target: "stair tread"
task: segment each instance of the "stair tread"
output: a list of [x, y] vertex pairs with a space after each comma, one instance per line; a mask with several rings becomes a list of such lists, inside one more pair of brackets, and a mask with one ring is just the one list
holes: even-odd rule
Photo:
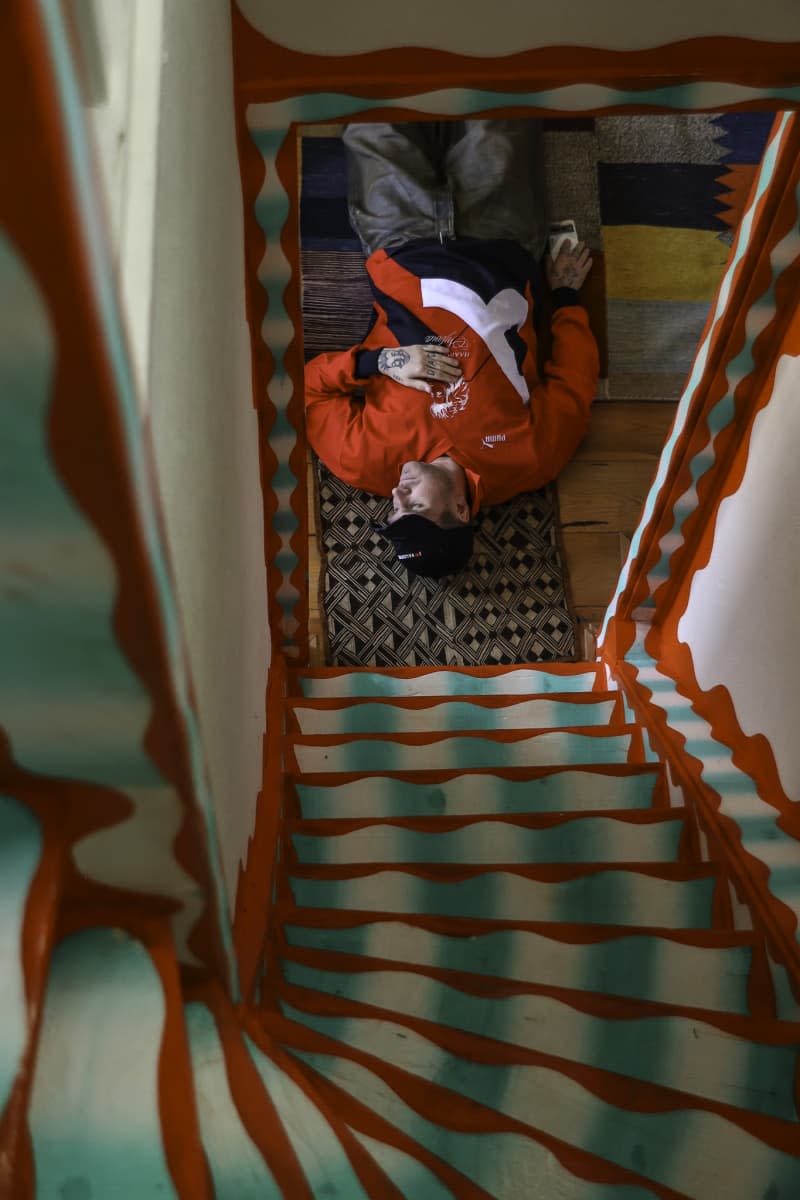
[[[571, 737], [583, 737], [600, 741], [638, 733], [638, 727], [630, 724], [622, 724], [618, 726], [568, 726], [528, 730], [520, 729], [498, 730], [467, 730], [463, 732], [433, 729], [406, 733], [397, 732], [388, 737], [379, 731], [371, 731], [349, 734], [291, 734], [286, 740], [292, 743], [304, 745], [331, 745], [368, 744], [374, 741], [389, 741], [408, 746], [418, 746], [433, 742], [451, 739], [463, 742], [477, 741], [506, 742], [519, 742], [527, 739], [545, 738], [555, 733], [565, 734]], [[568, 762], [559, 765], [569, 766]]]
[[488, 1039], [563, 1059], [783, 1120], [796, 1121], [794, 1079], [798, 1058], [798, 1028], [777, 1022], [759, 1024], [759, 1039], [743, 1034], [742, 1029], [725, 1029], [697, 1014], [638, 1012], [618, 1012], [611, 1016], [588, 1012], [570, 997], [526, 993], [504, 996], [477, 994], [429, 975], [388, 968], [352, 972], [283, 959], [284, 984], [326, 997], [326, 1012], [335, 1004], [350, 1017], [356, 1012], [371, 1020], [376, 1014], [364, 1010], [377, 1009], [391, 1020], [432, 1022], [471, 1037]]
[[[681, 1195], [701, 1198], [724, 1195], [729, 1200], [748, 1200], [767, 1193], [771, 1181], [779, 1180], [777, 1195], [789, 1197], [800, 1192], [800, 1159], [796, 1154], [797, 1124], [723, 1105], [653, 1084], [539, 1054], [481, 1041], [481, 1061], [473, 1061], [463, 1053], [476, 1044], [439, 1025], [427, 1025], [424, 1032], [387, 1018], [353, 1017], [307, 1012], [283, 1001], [284, 1016], [307, 1030], [298, 1056], [341, 1083], [348, 1093], [370, 1097], [370, 1103], [385, 1112], [380, 1090], [370, 1086], [367, 1078], [374, 1066], [391, 1089], [402, 1093], [408, 1076], [426, 1091], [434, 1122], [446, 1112], [448, 1125], [457, 1120], [465, 1102], [479, 1105], [484, 1114], [481, 1134], [500, 1129], [509, 1118], [529, 1130], [532, 1137], [549, 1137], [627, 1170], [631, 1168]], [[314, 1032], [326, 1040], [315, 1050], [307, 1041]], [[664, 1148], [680, 1145], [680, 1153], [664, 1153]]]
[[284, 918], [282, 955], [301, 955], [305, 961], [346, 962], [357, 968], [374, 964], [500, 982], [501, 986], [539, 986], [744, 1016], [749, 1013], [748, 987], [754, 944], [740, 935], [735, 943], [709, 932], [699, 945], [696, 933], [691, 942], [685, 932], [671, 935], [617, 929], [597, 935], [597, 927], [477, 930], [445, 932], [399, 921], [374, 920], [354, 926], [324, 927], [294, 923], [291, 912]]
[[[750, 964], [749, 946], [692, 945], [685, 941], [671, 941], [667, 931], [646, 932], [626, 929], [595, 943], [589, 941], [562, 944], [561, 963], [553, 955], [553, 937], [516, 928], [505, 930], [507, 955], [518, 953], [522, 961], [508, 959], [494, 971], [486, 970], [488, 953], [484, 947], [469, 955], [477, 938], [466, 934], [460, 939], [468, 945], [460, 956], [451, 952], [446, 962], [427, 958], [391, 957], [390, 949], [373, 940], [370, 954], [365, 949], [349, 951], [344, 943], [306, 941], [296, 935], [309, 927], [293, 926], [291, 936], [283, 940], [275, 955], [285, 984], [381, 1007], [383, 1003], [365, 998], [372, 987], [371, 978], [394, 978], [397, 987], [385, 990], [384, 999], [398, 1001], [397, 1013], [405, 1012], [408, 1001], [405, 992], [435, 981], [486, 1004], [528, 997], [548, 999], [600, 1020], [635, 1023], [657, 1018], [678, 1018], [683, 1022], [703, 1021], [733, 1038], [753, 1044], [787, 1048], [800, 1053], [800, 1019], [787, 1019], [774, 1015], [752, 1016], [745, 1001], [739, 1009], [709, 1006], [680, 999], [677, 991], [669, 1000], [644, 977], [643, 967], [656, 942], [666, 961], [658, 968], [693, 965], [697, 970], [730, 972], [740, 988], [746, 988]], [[639, 995], [592, 986], [585, 972], [593, 958], [604, 971], [620, 962], [623, 953], [638, 957], [630, 974], [646, 985]], [[358, 996], [348, 991], [350, 976], [365, 987]], [[435, 1020], [448, 1025], [449, 1006], [441, 1006]], [[788, 1098], [794, 1089], [785, 1075], [781, 1083]], [[549, 956], [546, 963], [532, 960], [533, 951]], [[501, 939], [503, 932], [482, 937]], [[563, 949], [572, 950], [571, 958], [563, 956]], [[388, 922], [376, 921], [382, 932]], [[314, 982], [314, 972], [319, 972], [321, 981]], [[503, 942], [495, 943], [496, 953]]]
[[547, 921], [632, 926], [696, 928], [711, 925], [717, 877], [714, 865], [590, 864], [515, 866], [424, 867], [407, 865], [294, 866], [287, 870], [287, 882], [297, 908], [345, 909], [411, 915], [421, 913], [443, 916], [486, 916], [503, 921]]
[[245, 1195], [255, 1187], [266, 1200], [280, 1200], [284, 1194], [264, 1156], [248, 1132], [231, 1091], [229, 1074], [226, 1069], [223, 1046], [213, 1014], [206, 1004], [194, 1001], [184, 1005], [184, 1016], [192, 1061], [202, 1140], [216, 1195]]
[[408, 771], [355, 775], [338, 772], [305, 774], [289, 782], [303, 815], [311, 819], [340, 815], [355, 817], [397, 817], [415, 814], [482, 815], [536, 811], [594, 810], [611, 808], [613, 804], [644, 810], [649, 809], [662, 786], [662, 769], [652, 764], [623, 764], [588, 764], [577, 767], [515, 767], [462, 772], [457, 769], [420, 772]]
[[593, 861], [669, 861], [678, 857], [685, 824], [683, 811], [676, 809], [630, 815], [578, 814], [532, 818], [527, 822], [518, 816], [505, 819], [470, 819], [455, 823], [452, 818], [428, 817], [424, 828], [384, 821], [362, 822], [358, 827], [336, 828], [338, 821], [325, 822], [326, 829], [303, 822], [288, 822], [284, 828], [297, 860], [304, 863], [389, 862], [508, 863]]
[[[451, 1186], [446, 1195], [464, 1195], [459, 1179], [485, 1189], [482, 1194], [510, 1199], [520, 1193], [521, 1181], [546, 1180], [548, 1197], [557, 1195], [564, 1200], [618, 1200], [622, 1184], [626, 1200], [651, 1200], [655, 1193], [631, 1183], [630, 1172], [623, 1172], [618, 1180], [606, 1162], [579, 1150], [571, 1152], [570, 1162], [576, 1164], [580, 1173], [574, 1174], [550, 1146], [533, 1137], [507, 1127], [509, 1122], [441, 1087], [438, 1082], [424, 1088], [394, 1068], [388, 1068], [388, 1082], [383, 1072], [353, 1058], [346, 1046], [342, 1058], [325, 1038], [318, 1038], [319, 1048], [309, 1047], [309, 1032], [302, 1023], [286, 1015], [282, 1020], [283, 1040], [291, 1044], [293, 1057], [333, 1086], [339, 1098], [338, 1107], [355, 1127], [366, 1118], [377, 1119], [399, 1134], [410, 1151], [437, 1169], [437, 1175]], [[428, 1195], [411, 1186], [403, 1192], [409, 1196]], [[459, 1172], [452, 1181], [449, 1172]]]

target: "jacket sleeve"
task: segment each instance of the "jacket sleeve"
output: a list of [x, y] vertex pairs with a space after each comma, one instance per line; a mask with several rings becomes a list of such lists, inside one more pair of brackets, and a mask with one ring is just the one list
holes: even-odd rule
[[337, 477], [350, 484], [378, 494], [387, 494], [385, 473], [381, 468], [383, 456], [375, 445], [375, 433], [364, 414], [364, 401], [355, 393], [369, 386], [369, 370], [362, 375], [365, 366], [361, 347], [346, 352], [321, 354], [307, 363], [305, 369], [305, 410], [308, 441], [321, 460]]
[[541, 485], [557, 476], [571, 458], [588, 428], [591, 405], [596, 395], [599, 372], [599, 352], [585, 309], [576, 303], [556, 308], [552, 320], [552, 347], [550, 360], [545, 364], [541, 380], [531, 390], [530, 402], [533, 442], [537, 467], [542, 474]]

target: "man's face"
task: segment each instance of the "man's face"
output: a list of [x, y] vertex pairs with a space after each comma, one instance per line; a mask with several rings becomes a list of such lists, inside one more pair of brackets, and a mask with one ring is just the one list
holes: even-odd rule
[[453, 509], [453, 488], [452, 481], [445, 471], [437, 467], [436, 463], [414, 462], [407, 462], [402, 467], [398, 484], [392, 491], [393, 514], [389, 519], [389, 523], [411, 514], [418, 514], [438, 523], [445, 512], [450, 513]]

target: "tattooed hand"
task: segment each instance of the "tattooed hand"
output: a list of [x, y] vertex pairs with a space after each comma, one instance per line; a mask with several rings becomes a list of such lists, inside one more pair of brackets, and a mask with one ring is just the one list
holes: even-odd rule
[[446, 347], [437, 344], [381, 349], [377, 362], [379, 371], [396, 382], [412, 388], [430, 393], [434, 382], [449, 384], [457, 381], [463, 373], [457, 359], [450, 356]]
[[548, 282], [552, 290], [561, 287], [568, 287], [577, 290], [581, 287], [587, 276], [592, 265], [592, 260], [588, 249], [584, 243], [580, 242], [573, 246], [563, 245], [555, 261], [548, 255], [545, 261], [545, 268]]

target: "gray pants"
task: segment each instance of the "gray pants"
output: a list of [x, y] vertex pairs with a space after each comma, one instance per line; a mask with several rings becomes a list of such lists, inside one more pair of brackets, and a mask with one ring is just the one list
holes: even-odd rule
[[461, 236], [485, 239], [511, 239], [526, 247], [538, 260], [544, 249], [547, 229], [542, 122], [536, 119], [348, 124], [343, 136], [347, 154], [349, 215], [366, 255], [380, 248], [393, 249], [412, 239]]

